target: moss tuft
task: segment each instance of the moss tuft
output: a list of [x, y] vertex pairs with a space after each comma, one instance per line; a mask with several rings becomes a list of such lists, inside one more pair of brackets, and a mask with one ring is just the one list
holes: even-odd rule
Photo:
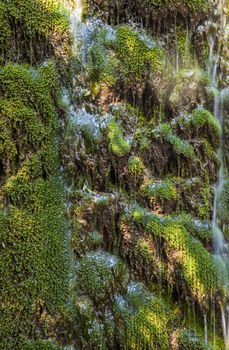
[[137, 177], [141, 176], [143, 172], [144, 168], [144, 166], [141, 159], [138, 157], [134, 156], [130, 158], [129, 157], [128, 164], [128, 171], [130, 175]]
[[155, 131], [157, 135], [158, 132], [160, 136], [161, 134], [165, 140], [169, 143], [170, 143], [172, 147], [174, 152], [178, 155], [181, 155], [187, 158], [191, 158], [191, 160], [194, 156], [194, 151], [193, 146], [186, 141], [185, 141], [181, 139], [173, 133], [172, 128], [169, 124], [165, 123], [161, 123]]
[[58, 113], [63, 111], [60, 101], [60, 90], [57, 71], [54, 64], [50, 61], [36, 69], [16, 64], [9, 64], [0, 69], [1, 98], [0, 102], [1, 108], [0, 157], [4, 175], [2, 190], [3, 202], [0, 221], [2, 249], [0, 267], [2, 292], [0, 298], [2, 316], [0, 334], [0, 348], [7, 350], [15, 349], [24, 350], [25, 339], [34, 336], [34, 325], [36, 321], [36, 310], [41, 304], [45, 306], [50, 314], [58, 313], [66, 301], [68, 290], [67, 284], [68, 272], [68, 262], [65, 237], [67, 229], [64, 216], [64, 187], [59, 175], [59, 161], [57, 131], [59, 126]]
[[136, 223], [141, 225], [154, 238], [159, 237], [163, 239], [166, 245], [165, 248], [169, 258], [172, 252], [174, 252], [174, 259], [173, 264], [177, 265], [181, 267], [180, 276], [184, 279], [194, 298], [196, 298], [200, 304], [207, 300], [211, 297], [212, 293], [216, 292], [218, 285], [218, 280], [216, 267], [211, 255], [207, 252], [199, 241], [193, 239], [191, 235], [187, 231], [183, 225], [175, 222], [169, 217], [161, 218], [141, 208], [137, 208], [132, 213], [133, 218]]
[[152, 71], [157, 73], [161, 71], [162, 63], [163, 53], [159, 46], [153, 41], [147, 44], [146, 40], [137, 33], [133, 31], [127, 26], [122, 26], [117, 29], [117, 46], [120, 59], [122, 63], [122, 74], [125, 75], [125, 79], [129, 79], [131, 78], [135, 80], [141, 79], [146, 76], [147, 70], [148, 66]]
[[153, 198], [161, 200], [175, 200], [177, 196], [176, 188], [171, 181], [167, 180], [162, 181], [149, 183], [143, 185], [140, 190], [143, 195], [148, 197], [149, 198]]
[[108, 129], [109, 149], [117, 156], [122, 156], [127, 155], [130, 151], [130, 146], [124, 138], [122, 130], [114, 120], [111, 120], [109, 124]]

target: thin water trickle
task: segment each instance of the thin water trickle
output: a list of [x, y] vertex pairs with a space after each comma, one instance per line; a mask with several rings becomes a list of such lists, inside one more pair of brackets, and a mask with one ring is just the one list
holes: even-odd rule
[[204, 314], [204, 336], [206, 346], [208, 343], [208, 331], [207, 318], [207, 314]]
[[[222, 301], [221, 302], [222, 327], [225, 345], [225, 349], [229, 350], [229, 308], [228, 299], [229, 295], [228, 291], [229, 279], [228, 267], [229, 261], [228, 248], [228, 244], [225, 239], [224, 234], [220, 225], [219, 214], [220, 197], [224, 186], [225, 180], [222, 138], [221, 139], [218, 151], [218, 158], [220, 162], [220, 168], [218, 174], [218, 180], [215, 188], [212, 223], [213, 239], [213, 246], [214, 258], [218, 267], [221, 279], [223, 284], [226, 302]], [[223, 124], [223, 105], [222, 101], [223, 95], [220, 85], [221, 81], [220, 70], [220, 58], [226, 27], [226, 17], [224, 9], [225, 7], [225, 0], [217, 0], [214, 16], [216, 19], [209, 23], [209, 59], [208, 72], [211, 83], [211, 87], [214, 92], [214, 114], [222, 127]]]
[[71, 23], [71, 31], [73, 35], [73, 53], [76, 57], [80, 55], [80, 61], [82, 65], [82, 67], [84, 67], [86, 62], [86, 58], [87, 36], [87, 24], [82, 22], [82, 18], [83, 10], [82, 0], [75, 0], [73, 9], [71, 11], [71, 17], [70, 15]]

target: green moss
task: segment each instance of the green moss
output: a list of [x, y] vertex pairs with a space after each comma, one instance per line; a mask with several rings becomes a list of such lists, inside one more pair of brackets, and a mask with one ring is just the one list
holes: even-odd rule
[[[218, 120], [207, 110], [201, 107], [199, 107], [192, 112], [192, 114], [178, 117], [176, 120], [176, 124], [182, 129], [191, 130], [193, 130], [198, 138], [202, 137], [205, 147], [207, 155], [211, 157], [215, 158], [214, 150], [218, 149], [220, 140], [220, 136], [222, 135], [222, 129]], [[206, 140], [206, 136], [208, 137]]]
[[138, 157], [134, 156], [130, 158], [129, 157], [128, 164], [128, 170], [130, 174], [131, 175], [137, 177], [141, 176], [143, 172], [144, 168], [144, 166], [141, 159]]
[[90, 249], [98, 249], [101, 245], [103, 241], [103, 236], [96, 231], [95, 231], [88, 233], [87, 243]]
[[194, 158], [194, 150], [192, 146], [187, 142], [182, 140], [176, 136], [171, 134], [170, 136], [169, 134], [168, 140], [171, 144], [175, 153], [179, 155], [182, 155], [188, 158]]
[[152, 72], [157, 73], [161, 71], [163, 54], [162, 50], [153, 40], [148, 46], [144, 39], [136, 32], [132, 31], [128, 26], [124, 26], [117, 29], [117, 44], [118, 52], [120, 59], [122, 63], [122, 70], [121, 74], [123, 74], [125, 79], [142, 79], [146, 74], [146, 69], [148, 65]]
[[31, 69], [27, 66], [15, 65], [10, 64], [0, 69], [1, 105], [0, 157], [4, 174], [3, 179], [2, 193], [4, 200], [2, 207], [0, 225], [2, 247], [0, 267], [2, 292], [0, 298], [2, 316], [0, 334], [0, 348], [7, 350], [15, 349], [24, 350], [25, 339], [34, 336], [35, 322], [35, 309], [41, 305], [45, 305], [49, 313], [53, 315], [59, 312], [66, 301], [67, 293], [68, 262], [65, 239], [67, 229], [64, 216], [64, 187], [59, 175], [59, 161], [57, 131], [59, 126], [58, 112], [63, 112], [60, 102], [60, 86], [55, 66], [51, 61], [38, 69]]
[[140, 152], [142, 152], [149, 149], [152, 137], [152, 131], [147, 127], [140, 126], [142, 127], [138, 127], [136, 130], [134, 137], [135, 140], [138, 145]]
[[184, 279], [191, 290], [193, 295], [200, 303], [206, 300], [216, 291], [217, 283], [217, 273], [216, 268], [211, 256], [203, 247], [200, 242], [193, 240], [187, 232], [184, 227], [173, 223], [168, 225], [165, 229], [164, 234], [170, 248], [180, 253], [178, 257], [177, 261], [181, 266], [182, 270], [181, 274]]
[[113, 49], [114, 49], [114, 43], [109, 37], [109, 33], [107, 29], [102, 29], [104, 30], [99, 29], [94, 31], [93, 36], [93, 44], [87, 54], [90, 72], [91, 80], [91, 84], [92, 94], [96, 96], [100, 90], [101, 85], [104, 81], [108, 86], [112, 86], [117, 82], [118, 69], [119, 63]]
[[[14, 60], [16, 56], [18, 61], [23, 62], [34, 63], [41, 59], [49, 57], [54, 53], [58, 56], [65, 57], [69, 49], [69, 23], [70, 23], [68, 14], [61, 1], [58, 0], [51, 3], [45, 3], [41, 0], [10, 0], [12, 1], [1, 2], [0, 29], [0, 40], [1, 44], [0, 55], [2, 61]], [[51, 49], [51, 43], [55, 45], [55, 47]], [[16, 31], [18, 35], [14, 35]], [[39, 47], [40, 51], [36, 49]]]
[[229, 220], [228, 216], [229, 210], [229, 179], [226, 179], [224, 183], [224, 185], [220, 194], [219, 207], [219, 218], [221, 223], [227, 226], [228, 224], [229, 226]]
[[148, 264], [152, 263], [152, 251], [147, 243], [144, 239], [140, 239], [137, 243], [136, 248], [136, 254], [142, 258], [144, 262]]
[[121, 82], [128, 85], [134, 81], [140, 81], [146, 76], [148, 68], [153, 74], [158, 74], [161, 72], [163, 55], [162, 49], [153, 41], [147, 37], [140, 36], [137, 32], [133, 31], [130, 27], [125, 26], [117, 27], [117, 30], [107, 28], [101, 29], [100, 27], [94, 30], [93, 37], [93, 43], [87, 54], [87, 61], [90, 74], [91, 86], [92, 93], [96, 97], [100, 91], [101, 87], [103, 83], [112, 88], [116, 83]]
[[8, 173], [16, 168], [16, 162], [20, 154], [22, 156], [25, 149], [28, 157], [34, 153], [34, 149], [39, 149], [39, 154], [44, 160], [44, 165], [45, 171], [50, 172], [49, 168], [54, 166], [56, 156], [52, 159], [53, 153], [55, 154], [54, 136], [58, 126], [56, 111], [56, 107], [61, 108], [60, 101], [60, 93], [58, 89], [58, 79], [54, 64], [50, 61], [44, 66], [35, 70], [25, 66], [15, 65], [7, 65], [0, 70], [0, 81], [2, 96], [0, 100], [1, 112], [0, 154], [4, 167], [5, 172]]
[[112, 298], [112, 294], [115, 290], [122, 289], [128, 281], [128, 275], [125, 267], [120, 259], [114, 256], [102, 251], [96, 252], [91, 252], [87, 254], [81, 259], [79, 267], [77, 273], [77, 282], [79, 286], [81, 291], [91, 298], [94, 302], [101, 302], [108, 298]]
[[168, 326], [169, 322], [169, 313], [164, 301], [148, 293], [140, 283], [133, 283], [128, 287], [127, 300], [126, 306], [122, 307], [121, 314], [124, 320], [124, 329], [120, 328], [118, 332], [121, 332], [120, 337], [124, 348], [135, 350], [137, 348], [145, 349], [150, 348], [161, 350], [161, 349], [165, 350], [169, 348], [169, 330]]
[[199, 176], [190, 178], [186, 178], [176, 177], [172, 179], [173, 183], [176, 184], [178, 201], [177, 202], [179, 211], [183, 211], [192, 215], [200, 220], [210, 221], [212, 213], [212, 206], [214, 194], [214, 190], [213, 186], [210, 181], [208, 173], [202, 169], [203, 173], [203, 179]]
[[187, 231], [183, 225], [176, 223], [168, 217], [162, 218], [156, 216], [145, 210], [138, 208], [131, 213], [135, 222], [143, 226], [145, 230], [155, 238], [159, 237], [163, 239], [168, 247], [168, 259], [172, 250], [175, 254], [176, 258], [174, 263], [181, 267], [180, 275], [183, 278], [191, 292], [193, 297], [197, 299], [199, 303], [202, 303], [209, 298], [215, 292], [218, 285], [217, 271], [211, 255], [205, 250], [201, 243], [193, 239], [191, 235]]
[[183, 64], [183, 66], [188, 66], [190, 62], [191, 56], [190, 48], [189, 45], [189, 41], [187, 31], [188, 30], [180, 26], [179, 26], [177, 27], [176, 28], [176, 42], [179, 55], [179, 57], [181, 60]]
[[209, 222], [206, 222], [195, 219], [190, 215], [185, 213], [180, 214], [174, 217], [175, 222], [178, 222], [183, 225], [188, 232], [193, 236], [205, 243], [207, 242], [211, 243], [212, 239], [212, 233], [211, 229], [210, 224]]
[[166, 141], [170, 143], [172, 147], [174, 152], [178, 155], [182, 155], [187, 158], [193, 158], [195, 154], [194, 155], [194, 151], [193, 146], [188, 143], [188, 142], [181, 139], [174, 134], [173, 133], [172, 128], [169, 124], [165, 123], [163, 123], [159, 125], [155, 132], [160, 134], [164, 137]]
[[215, 135], [216, 135], [220, 136], [222, 132], [221, 127], [219, 122], [210, 112], [203, 108], [197, 108], [192, 114], [192, 122], [194, 126], [199, 127], [207, 126], [210, 130], [211, 131], [215, 133]]
[[109, 124], [108, 129], [109, 149], [117, 156], [122, 156], [127, 155], [130, 151], [130, 145], [125, 141], [122, 130], [114, 120], [111, 120]]
[[148, 184], [148, 183], [143, 185], [140, 190], [143, 195], [148, 197], [149, 198], [153, 198], [161, 200], [175, 200], [177, 196], [176, 188], [172, 182], [168, 180], [163, 180], [165, 181], [153, 182]]
[[201, 188], [199, 194], [200, 194], [201, 202], [201, 203], [197, 205], [197, 211], [198, 217], [199, 217], [204, 220], [208, 218], [210, 213], [212, 209], [212, 197], [211, 188], [209, 183], [206, 184], [206, 185]]

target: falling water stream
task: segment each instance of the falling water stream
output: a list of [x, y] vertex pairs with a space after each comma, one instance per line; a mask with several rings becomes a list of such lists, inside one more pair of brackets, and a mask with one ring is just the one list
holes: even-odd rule
[[[221, 137], [220, 145], [218, 151], [218, 158], [220, 162], [220, 167], [218, 175], [218, 180], [215, 189], [212, 224], [213, 238], [213, 246], [214, 258], [217, 264], [221, 278], [224, 290], [224, 297], [221, 301], [222, 327], [225, 345], [225, 349], [229, 350], [229, 266], [228, 243], [226, 242], [222, 228], [220, 227], [219, 214], [220, 197], [224, 186], [225, 180], [223, 146]], [[223, 43], [226, 26], [225, 4], [225, 0], [218, 0], [215, 9], [214, 18], [209, 27], [209, 46], [210, 50], [208, 71], [211, 82], [211, 87], [214, 94], [214, 114], [222, 127], [223, 123], [223, 109], [221, 84], [220, 67], [220, 56]]]

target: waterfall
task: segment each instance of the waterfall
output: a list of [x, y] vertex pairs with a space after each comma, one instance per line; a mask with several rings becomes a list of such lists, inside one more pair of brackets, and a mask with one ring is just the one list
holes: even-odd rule
[[78, 56], [82, 65], [82, 67], [84, 67], [86, 60], [86, 52], [87, 30], [87, 26], [86, 24], [82, 22], [82, 17], [83, 11], [82, 0], [75, 0], [74, 3], [73, 7], [70, 12], [71, 12], [71, 17], [70, 15], [71, 23], [71, 31], [73, 35], [73, 52], [74, 56]]
[[[222, 326], [225, 345], [225, 349], [229, 350], [229, 289], [229, 265], [228, 244], [226, 241], [219, 221], [218, 212], [220, 201], [220, 197], [225, 183], [224, 160], [222, 138], [221, 139], [218, 151], [218, 158], [220, 162], [220, 168], [218, 174], [218, 180], [215, 188], [212, 223], [213, 239], [213, 246], [214, 258], [217, 264], [223, 285], [225, 301], [221, 301]], [[211, 80], [211, 87], [214, 94], [214, 115], [215, 115], [222, 127], [223, 123], [222, 92], [220, 84], [222, 78], [219, 73], [220, 69], [220, 57], [226, 26], [225, 4], [225, 0], [218, 0], [215, 10], [214, 17], [218, 20], [210, 23], [209, 46], [209, 64], [208, 69], [209, 77]]]

